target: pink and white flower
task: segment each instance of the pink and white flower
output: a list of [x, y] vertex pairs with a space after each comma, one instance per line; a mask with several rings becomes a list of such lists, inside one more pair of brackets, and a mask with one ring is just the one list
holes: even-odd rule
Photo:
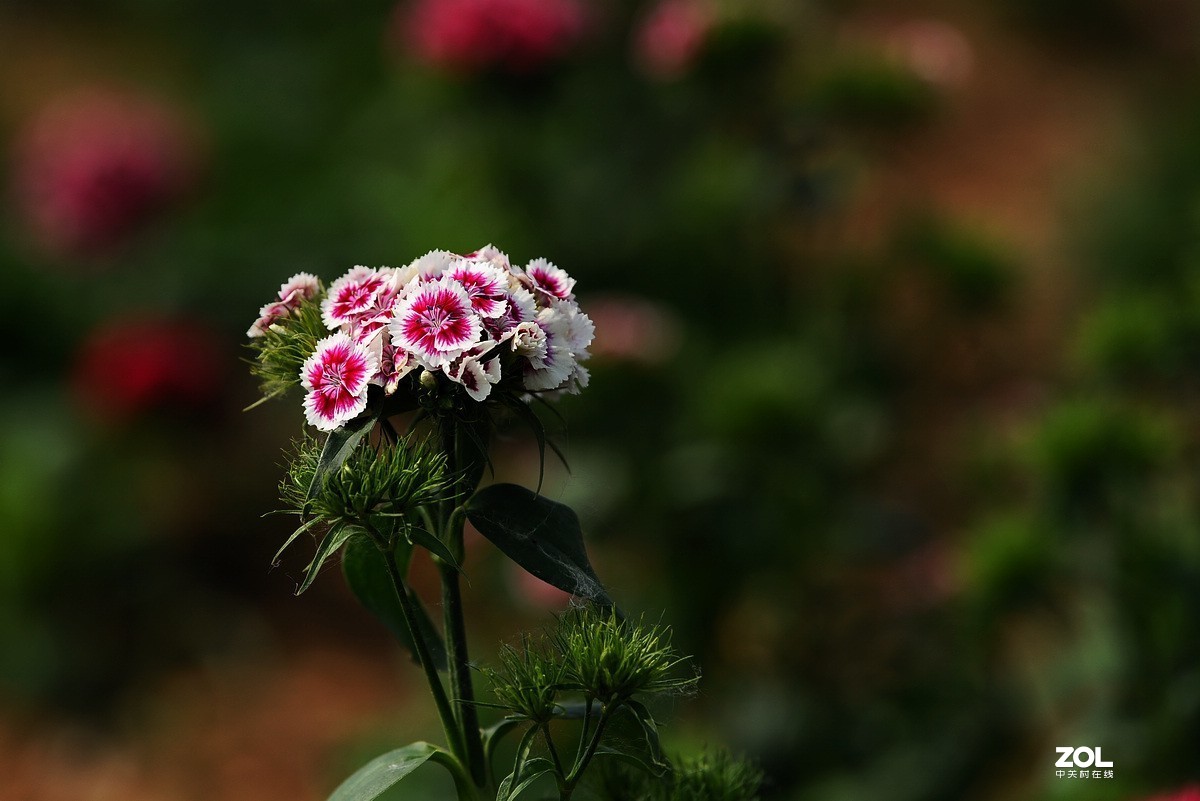
[[396, 302], [392, 321], [387, 326], [396, 345], [412, 353], [426, 368], [436, 369], [451, 362], [479, 340], [482, 330], [481, 318], [474, 312], [468, 291], [458, 282], [444, 275], [410, 290]]
[[344, 333], [338, 332], [319, 341], [314, 352], [301, 368], [301, 384], [307, 392], [304, 401], [305, 414], [309, 423], [322, 431], [331, 431], [361, 413], [366, 407], [368, 385], [379, 369], [379, 360], [362, 345], [355, 342]]
[[474, 263], [465, 259], [456, 261], [448, 270], [447, 275], [462, 285], [470, 298], [473, 310], [483, 318], [494, 318], [500, 316], [506, 310], [507, 278], [503, 272], [489, 263]]
[[377, 308], [378, 294], [388, 283], [388, 274], [363, 266], [356, 266], [330, 286], [327, 296], [322, 304], [322, 319], [330, 330], [356, 323]]
[[511, 270], [511, 264], [507, 254], [497, 248], [493, 244], [489, 244], [471, 253], [466, 254], [463, 258], [473, 262], [490, 262], [507, 274]]
[[490, 393], [492, 387], [501, 380], [501, 368], [499, 358], [493, 357], [483, 361], [481, 356], [467, 355], [444, 367], [443, 372], [452, 380], [462, 385], [470, 397], [476, 401], [484, 401]]
[[553, 298], [571, 301], [574, 297], [572, 293], [575, 282], [565, 271], [543, 258], [532, 260], [525, 268], [524, 273], [526, 283], [539, 299], [543, 301]]
[[592, 322], [572, 303], [558, 301], [538, 312], [538, 324], [546, 336], [546, 351], [538, 360], [530, 359], [524, 375], [524, 388], [531, 391], [560, 390], [573, 391], [569, 380], [576, 375], [577, 359], [587, 359], [587, 346], [592, 340], [589, 331]]
[[278, 294], [280, 301], [293, 306], [298, 305], [303, 300], [312, 298], [320, 291], [320, 283], [316, 276], [305, 272], [300, 272], [288, 279], [281, 287]]
[[264, 336], [270, 327], [290, 315], [304, 300], [313, 298], [320, 289], [319, 282], [315, 276], [307, 273], [297, 273], [281, 286], [278, 295], [279, 300], [268, 303], [260, 309], [258, 318], [247, 332], [247, 337], [254, 338]]
[[504, 313], [494, 318], [485, 318], [482, 322], [488, 334], [497, 341], [505, 341], [511, 336], [515, 327], [521, 323], [531, 322], [535, 319], [537, 312], [536, 302], [532, 293], [519, 285], [516, 289], [510, 288], [505, 297], [506, 303]]

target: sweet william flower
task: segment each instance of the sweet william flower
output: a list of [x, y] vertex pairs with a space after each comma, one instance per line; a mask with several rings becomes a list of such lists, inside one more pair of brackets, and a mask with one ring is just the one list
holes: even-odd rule
[[563, 270], [543, 258], [532, 260], [527, 266], [524, 271], [526, 282], [535, 295], [546, 301], [553, 299], [572, 300], [575, 281]]
[[302, 272], [295, 275], [282, 284], [278, 294], [278, 300], [268, 303], [260, 309], [258, 318], [247, 332], [247, 337], [254, 338], [264, 336], [269, 327], [293, 312], [303, 300], [311, 299], [319, 292], [320, 286], [316, 276]]
[[428, 368], [435, 369], [449, 363], [478, 341], [482, 331], [482, 323], [474, 310], [467, 291], [459, 282], [444, 276], [410, 290], [396, 303], [393, 318], [388, 327], [394, 343], [411, 353]]
[[379, 293], [388, 286], [388, 275], [377, 270], [363, 266], [356, 266], [330, 286], [327, 296], [322, 303], [322, 317], [328, 328], [336, 329], [343, 325], [352, 325], [376, 309]]
[[318, 342], [315, 352], [301, 367], [301, 385], [307, 392], [304, 401], [305, 417], [311, 425], [322, 431], [331, 431], [361, 413], [366, 408], [368, 384], [380, 368], [377, 357], [344, 333], [338, 332]]
[[469, 296], [473, 310], [483, 318], [496, 318], [505, 312], [506, 304], [507, 278], [501, 270], [486, 263], [475, 263], [465, 260], [458, 260], [445, 274], [462, 285]]

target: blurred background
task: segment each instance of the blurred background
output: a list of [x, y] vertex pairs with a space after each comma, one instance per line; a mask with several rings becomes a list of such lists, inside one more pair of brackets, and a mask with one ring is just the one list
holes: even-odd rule
[[[8, 0], [0, 4], [0, 332], [0, 798], [28, 800], [321, 799], [368, 756], [438, 731], [419, 674], [331, 572], [296, 599], [302, 549], [271, 569], [288, 521], [271, 516], [285, 448], [303, 422], [298, 397], [242, 412], [258, 395], [245, 367], [245, 330], [284, 279], [302, 269], [331, 280], [355, 264], [400, 266], [433, 247], [467, 252], [492, 241], [519, 263], [544, 255], [571, 273], [598, 330], [590, 389], [560, 405], [567, 424], [557, 433], [573, 469], [554, 473], [546, 492], [580, 510], [598, 571], [624, 606], [668, 621], [705, 673], [702, 693], [664, 712], [670, 749], [723, 741], [765, 767], [768, 800], [1133, 800], [1200, 780], [1200, 6], [1185, 0], [755, 0], [366, 0], [350, 4], [230, 0]], [[476, 536], [467, 569], [477, 660], [566, 603], [557, 591], [515, 574]], [[1056, 746], [1101, 746], [1113, 779], [1056, 778]], [[536, 484], [537, 447], [516, 431], [496, 445], [500, 474]], [[428, 598], [435, 576], [418, 564], [415, 581]]]

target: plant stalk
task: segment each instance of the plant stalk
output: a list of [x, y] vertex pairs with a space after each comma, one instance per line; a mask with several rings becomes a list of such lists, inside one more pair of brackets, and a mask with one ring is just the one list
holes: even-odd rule
[[452, 752], [461, 761], [466, 762], [464, 740], [431, 654], [420, 628], [415, 607], [408, 594], [408, 590], [392, 556], [385, 548], [381, 547], [380, 552], [384, 559], [411, 638], [430, 687], [444, 732]]

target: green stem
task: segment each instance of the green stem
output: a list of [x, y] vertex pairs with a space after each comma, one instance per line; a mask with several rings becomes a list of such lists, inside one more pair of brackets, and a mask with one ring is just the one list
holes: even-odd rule
[[419, 625], [416, 609], [392, 555], [383, 544], [379, 541], [380, 551], [386, 565], [411, 638], [430, 687], [446, 738], [453, 754], [461, 761], [465, 760], [464, 753], [463, 738], [435, 665], [432, 656]]
[[[442, 594], [448, 659], [457, 722], [464, 736], [465, 759], [474, 781], [482, 787], [487, 781], [486, 768], [467, 646], [463, 606], [458, 573], [454, 567], [441, 563]], [[460, 541], [462, 536], [460, 527], [458, 535]], [[451, 545], [452, 551], [462, 551], [455, 548]]]
[[[456, 721], [463, 736], [465, 762], [475, 783], [481, 787], [486, 785], [488, 778], [469, 657], [459, 573], [453, 566], [438, 562], [441, 579], [445, 635]], [[464, 557], [465, 508], [456, 498], [442, 504], [438, 521], [445, 527], [439, 534], [453, 556], [461, 564]], [[458, 423], [450, 419], [443, 422], [442, 441], [452, 472], [461, 472], [469, 467], [462, 451], [463, 437]], [[473, 490], [474, 486], [463, 486], [463, 495]]]
[[481, 801], [479, 793], [467, 774], [460, 761], [453, 754], [439, 750], [431, 757], [432, 761], [445, 767], [451, 775], [454, 782], [459, 801]]
[[584, 771], [596, 752], [613, 708], [612, 704], [604, 704], [597, 725], [587, 749], [581, 760], [577, 762], [560, 791], [560, 801], [569, 801]]

